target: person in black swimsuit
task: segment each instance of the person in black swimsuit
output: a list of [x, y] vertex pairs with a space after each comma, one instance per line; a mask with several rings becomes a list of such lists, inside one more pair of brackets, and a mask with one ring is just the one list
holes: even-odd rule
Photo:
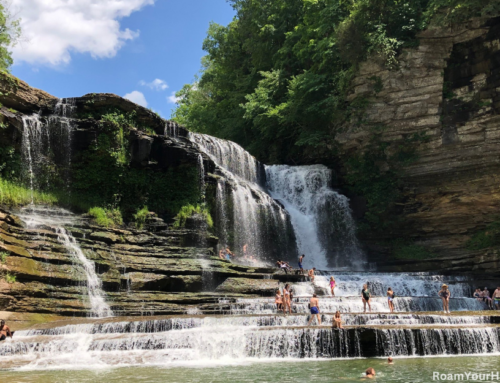
[[450, 313], [449, 308], [449, 300], [451, 296], [451, 292], [449, 290], [447, 285], [445, 284], [443, 284], [441, 289], [438, 294], [441, 298], [443, 303], [443, 312], [446, 313]]
[[371, 308], [370, 299], [371, 295], [368, 289], [367, 284], [364, 284], [363, 287], [361, 294], [363, 303], [364, 311], [365, 313], [366, 311], [366, 306], [368, 303], [369, 310], [371, 313]]
[[4, 320], [1, 320], [0, 323], [0, 341], [4, 341], [9, 335], [12, 339], [13, 332], [11, 332], [10, 328], [6, 325]]

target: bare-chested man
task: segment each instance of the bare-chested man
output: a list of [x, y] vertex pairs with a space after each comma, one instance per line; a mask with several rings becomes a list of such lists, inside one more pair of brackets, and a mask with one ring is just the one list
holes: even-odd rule
[[492, 301], [493, 299], [494, 306], [497, 310], [500, 309], [500, 286], [498, 286], [496, 290], [494, 292], [492, 296]]
[[308, 323], [308, 327], [311, 323], [315, 316], [316, 317], [318, 321], [318, 325], [321, 325], [321, 317], [319, 307], [319, 301], [316, 294], [313, 294], [313, 296], [310, 301], [309, 308], [310, 306], [311, 317]]
[[4, 320], [1, 320], [0, 323], [0, 341], [4, 341], [9, 335], [12, 339], [12, 336], [13, 334], [8, 326], [6, 325]]
[[308, 271], [308, 275], [313, 283], [314, 283], [315, 276], [315, 272], [316, 268], [313, 268]]

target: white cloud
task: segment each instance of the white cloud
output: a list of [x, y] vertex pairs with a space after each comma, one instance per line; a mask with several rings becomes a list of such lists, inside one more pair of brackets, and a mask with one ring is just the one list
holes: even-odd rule
[[176, 97], [175, 94], [177, 92], [173, 91], [171, 95], [167, 97], [168, 104], [169, 103], [177, 104], [180, 101], [181, 97]]
[[153, 90], [160, 91], [167, 90], [165, 89], [169, 88], [168, 84], [163, 80], [157, 78], [151, 82], [148, 83], [142, 80], [139, 84], [143, 86], [146, 86]]
[[21, 18], [22, 39], [13, 49], [14, 60], [53, 65], [65, 64], [71, 62], [71, 53], [88, 53], [95, 58], [107, 58], [115, 56], [124, 43], [137, 37], [140, 32], [121, 28], [118, 20], [131, 14], [147, 5], [154, 4], [155, 0], [11, 0], [11, 10], [14, 15]]
[[146, 99], [143, 93], [140, 92], [135, 90], [123, 96], [124, 98], [129, 100], [135, 103], [144, 107], [147, 107], [148, 104]]

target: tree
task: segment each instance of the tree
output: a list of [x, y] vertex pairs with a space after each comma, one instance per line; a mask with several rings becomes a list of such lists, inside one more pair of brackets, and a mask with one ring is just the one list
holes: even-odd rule
[[15, 19], [10, 12], [6, 1], [0, 1], [0, 70], [4, 71], [8, 71], [13, 62], [10, 49], [16, 44], [21, 34], [20, 21], [19, 19]]
[[447, 23], [459, 22], [473, 16], [490, 16], [500, 13], [499, 0], [229, 0], [236, 11], [236, 17], [227, 27], [212, 23], [202, 47], [207, 53], [202, 62], [202, 72], [195, 86], [189, 84], [179, 92], [180, 101], [174, 116], [175, 120], [192, 130], [235, 141], [266, 163], [304, 163], [317, 161], [318, 156], [328, 155], [335, 143], [335, 136], [356, 110], [346, 99], [351, 81], [360, 63], [369, 56], [386, 63], [388, 67], [397, 67], [397, 55], [405, 47], [418, 45], [417, 32], [425, 28], [432, 18]]

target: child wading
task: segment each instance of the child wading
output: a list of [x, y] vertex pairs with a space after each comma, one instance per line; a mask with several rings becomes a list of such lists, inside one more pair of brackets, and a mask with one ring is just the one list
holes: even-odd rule
[[278, 312], [283, 310], [283, 302], [280, 290], [278, 289], [276, 292], [275, 301], [276, 306], [277, 304], [277, 310]]
[[451, 296], [451, 292], [449, 290], [447, 285], [445, 284], [443, 284], [441, 289], [438, 294], [441, 298], [443, 303], [443, 312], [446, 313], [450, 313], [449, 308], [449, 300]]

